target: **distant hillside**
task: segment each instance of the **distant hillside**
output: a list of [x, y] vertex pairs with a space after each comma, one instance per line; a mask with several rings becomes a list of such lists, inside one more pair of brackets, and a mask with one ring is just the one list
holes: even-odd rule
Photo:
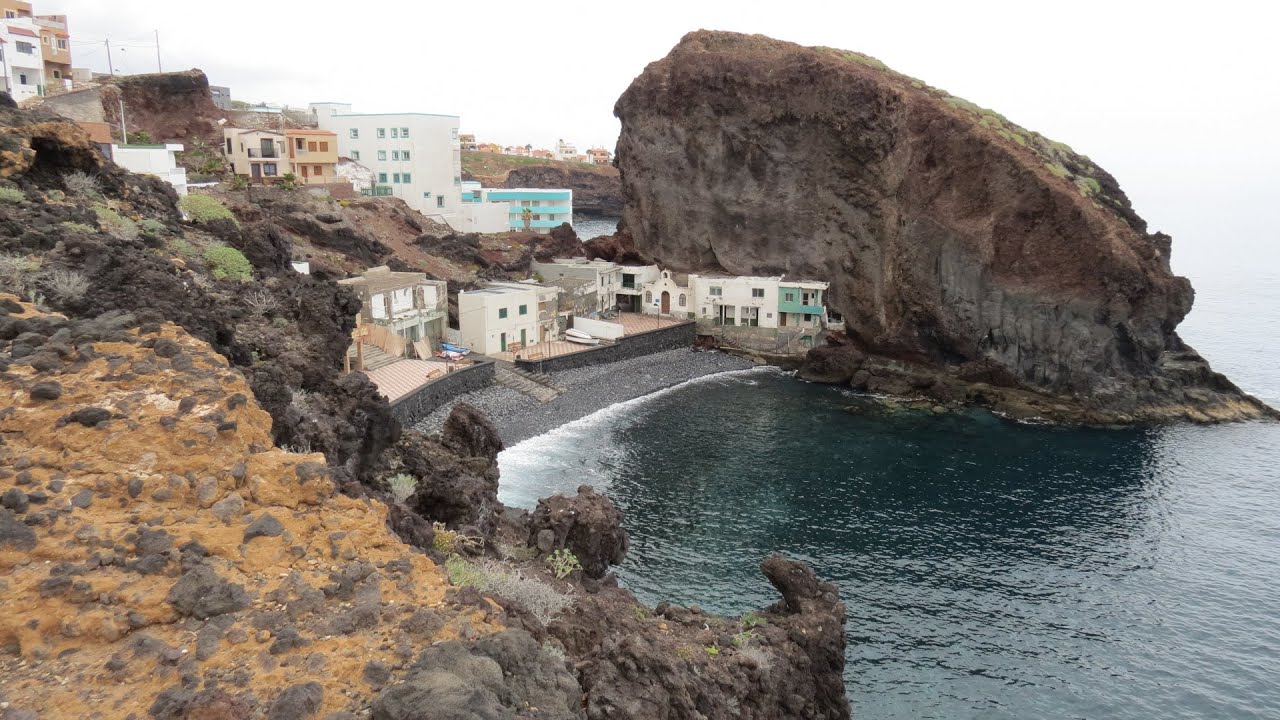
[[483, 152], [463, 152], [461, 159], [464, 179], [480, 181], [485, 187], [502, 187], [569, 188], [574, 191], [574, 213], [592, 216], [620, 216], [623, 205], [619, 172], [615, 167], [502, 155]]

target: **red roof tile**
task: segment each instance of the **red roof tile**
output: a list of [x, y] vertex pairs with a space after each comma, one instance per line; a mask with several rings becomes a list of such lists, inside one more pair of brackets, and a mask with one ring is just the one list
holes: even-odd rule
[[8, 26], [8, 31], [13, 34], [38, 38], [38, 34], [24, 28], [12, 26]]

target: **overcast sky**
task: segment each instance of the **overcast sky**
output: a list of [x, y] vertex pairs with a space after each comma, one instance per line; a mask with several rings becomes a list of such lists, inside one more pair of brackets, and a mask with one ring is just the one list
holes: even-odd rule
[[202, 68], [213, 83], [230, 86], [234, 99], [303, 105], [312, 100], [349, 101], [361, 112], [415, 111], [460, 114], [463, 128], [484, 141], [550, 146], [557, 138], [613, 148], [618, 132], [612, 103], [647, 63], [664, 56], [685, 32], [701, 28], [756, 32], [807, 45], [825, 45], [867, 52], [895, 69], [1000, 112], [1013, 121], [1070, 145], [1112, 172], [1151, 224], [1208, 251], [1222, 234], [1280, 241], [1276, 216], [1280, 203], [1280, 59], [1277, 53], [1277, 15], [1268, 2], [1059, 2], [801, 2], [546, 2], [542, 3], [389, 1], [350, 3], [280, 0], [221, 0], [215, 4], [174, 0], [37, 0], [36, 11], [69, 13], [76, 66], [108, 69], [103, 39], [111, 37], [116, 70], [133, 74], [157, 69], [152, 30], [159, 30], [164, 69]]

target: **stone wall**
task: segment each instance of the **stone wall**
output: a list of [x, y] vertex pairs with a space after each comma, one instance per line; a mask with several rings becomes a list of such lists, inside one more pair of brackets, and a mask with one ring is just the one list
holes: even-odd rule
[[713, 336], [719, 345], [740, 348], [764, 353], [804, 355], [811, 348], [820, 344], [819, 339], [824, 330], [820, 327], [772, 328], [716, 325], [710, 318], [697, 321], [698, 334]]
[[392, 413], [401, 424], [407, 427], [423, 419], [430, 413], [461, 395], [482, 389], [492, 384], [494, 380], [495, 370], [493, 361], [482, 361], [470, 366], [456, 369], [451, 373], [404, 396], [391, 403]]
[[605, 364], [668, 350], [692, 347], [696, 333], [696, 325], [692, 322], [685, 322], [621, 338], [614, 344], [604, 345], [584, 351], [542, 360], [516, 360], [515, 365], [520, 369], [532, 372], [551, 372], [593, 365]]

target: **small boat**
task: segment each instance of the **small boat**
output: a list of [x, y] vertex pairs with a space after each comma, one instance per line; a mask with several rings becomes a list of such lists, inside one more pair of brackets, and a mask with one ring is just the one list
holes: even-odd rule
[[570, 328], [565, 331], [566, 339], [571, 339], [576, 338], [584, 340], [591, 340], [595, 338], [589, 334], [579, 330]]
[[600, 340], [590, 337], [582, 337], [566, 333], [565, 340], [571, 342], [579, 344], [596, 346], [600, 344]]
[[463, 358], [465, 354], [456, 352], [444, 351], [436, 352], [436, 357], [448, 360], [459, 360]]
[[446, 343], [441, 343], [441, 347], [444, 352], [457, 354], [460, 357], [469, 354], [471, 351], [467, 348]]

